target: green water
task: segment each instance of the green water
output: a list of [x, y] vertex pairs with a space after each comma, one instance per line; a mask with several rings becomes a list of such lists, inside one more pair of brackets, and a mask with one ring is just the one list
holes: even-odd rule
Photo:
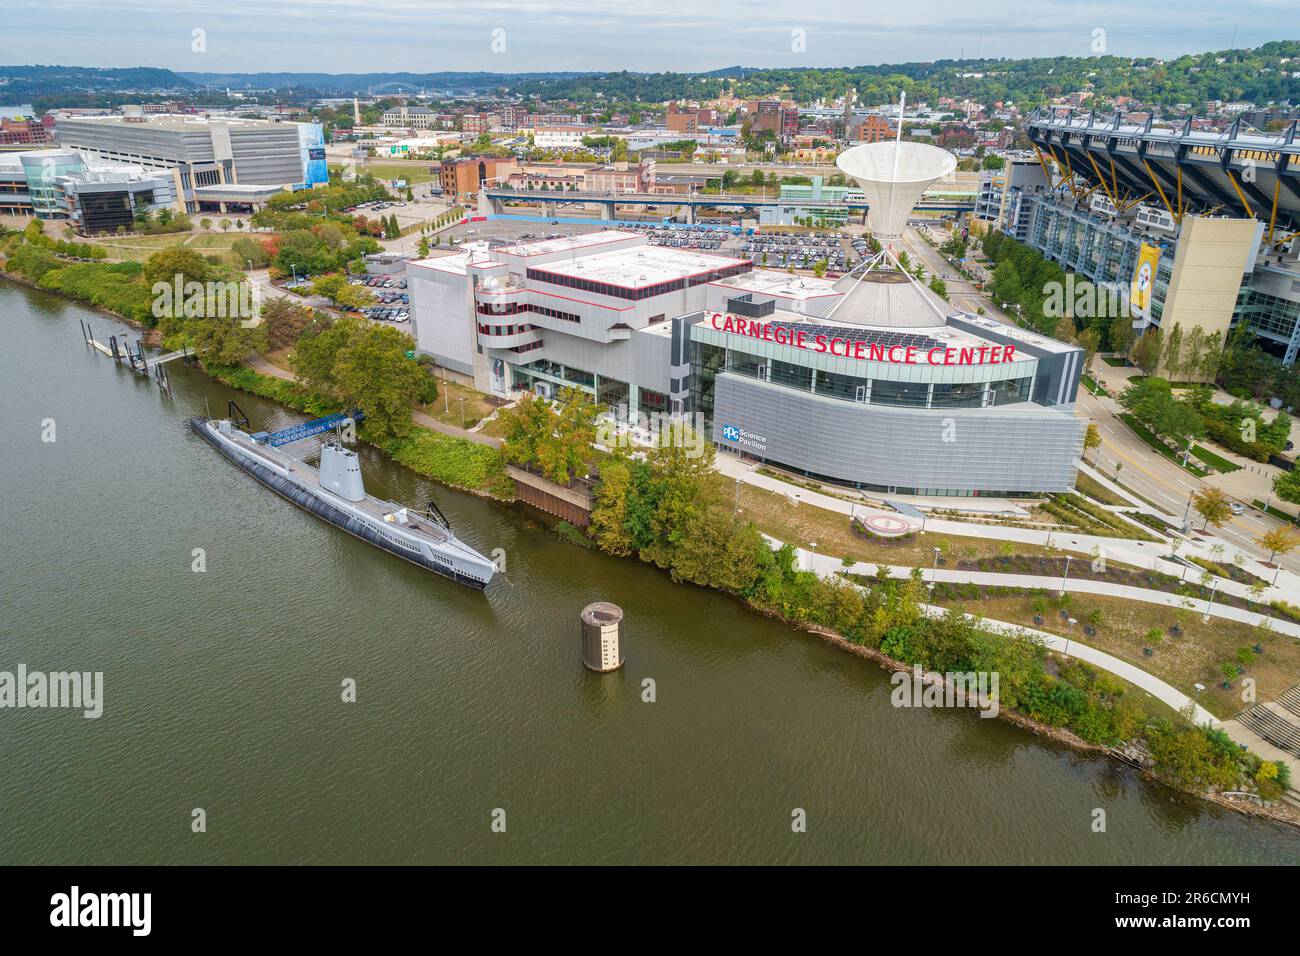
[[[728, 597], [674, 584], [660, 571], [565, 544], [524, 512], [435, 486], [371, 451], [362, 453], [368, 489], [415, 505], [435, 497], [461, 535], [481, 550], [505, 549], [508, 577], [479, 594], [386, 555], [298, 510], [250, 480], [181, 425], [235, 396], [257, 427], [287, 425], [288, 413], [172, 364], [173, 398], [81, 345], [77, 319], [90, 319], [100, 339], [122, 328], [78, 305], [0, 281], [0, 482], [0, 667], [104, 672], [104, 717], [92, 721], [73, 711], [0, 709], [0, 863], [439, 862], [1283, 863], [1300, 861], [1300, 834], [1183, 799], [1106, 760], [1081, 757], [1004, 723], [960, 712], [893, 709], [885, 674], [875, 666], [745, 610]], [[600, 677], [581, 667], [577, 613], [598, 598], [624, 607], [626, 668]], [[1107, 810], [1107, 833], [1091, 833], [1092, 809]], [[807, 811], [808, 832], [791, 833], [793, 808]], [[340, 701], [343, 679], [357, 681], [357, 703]], [[191, 832], [193, 808], [206, 810], [207, 833]], [[191, 571], [192, 549], [206, 549], [207, 572]], [[505, 809], [507, 832], [491, 832], [493, 809]], [[41, 442], [42, 420], [54, 419], [56, 442]], [[655, 681], [656, 703], [641, 702], [644, 679]]]

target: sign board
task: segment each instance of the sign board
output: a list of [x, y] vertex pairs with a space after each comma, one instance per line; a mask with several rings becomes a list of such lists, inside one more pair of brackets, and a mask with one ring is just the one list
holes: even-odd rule
[[713, 312], [709, 314], [710, 325], [715, 330], [821, 354], [858, 360], [910, 365], [959, 366], [1003, 364], [1016, 361], [1015, 345], [987, 344], [952, 347], [940, 345], [926, 349], [900, 344], [891, 345], [839, 337], [827, 326], [819, 326], [817, 331], [781, 326], [727, 313]]

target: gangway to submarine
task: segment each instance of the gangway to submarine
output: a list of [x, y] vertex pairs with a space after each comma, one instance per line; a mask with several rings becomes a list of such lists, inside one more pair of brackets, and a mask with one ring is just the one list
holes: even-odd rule
[[350, 422], [359, 422], [365, 419], [364, 413], [359, 410], [354, 410], [350, 413], [337, 413], [294, 425], [287, 428], [271, 432], [262, 431], [251, 434], [251, 438], [256, 442], [274, 447], [278, 447], [331, 431]]

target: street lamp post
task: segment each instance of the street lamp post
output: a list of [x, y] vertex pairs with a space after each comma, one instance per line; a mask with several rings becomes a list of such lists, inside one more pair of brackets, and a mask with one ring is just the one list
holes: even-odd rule
[[1210, 613], [1217, 585], [1217, 577], [1212, 580], [1211, 594], [1207, 601], [1206, 608], [1203, 617], [1203, 622], [1208, 622], [1210, 618]]
[[1190, 511], [1194, 497], [1194, 493], [1189, 495], [1189, 499], [1185, 511], [1182, 524], [1183, 532], [1187, 533], [1189, 526]]
[[933, 594], [934, 589], [937, 576], [937, 563], [941, 549], [938, 547], [933, 548], [934, 554], [934, 560], [932, 568], [932, 575], [929, 587], [930, 593]]
[[1072, 555], [1066, 555], [1066, 562], [1060, 590], [1060, 596], [1064, 596], [1066, 592], [1066, 585], [1068, 578], [1068, 574], [1070, 563], [1072, 559]]

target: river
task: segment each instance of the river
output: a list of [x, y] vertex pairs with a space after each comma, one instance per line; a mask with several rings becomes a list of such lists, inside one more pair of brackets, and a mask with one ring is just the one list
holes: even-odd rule
[[[122, 327], [86, 307], [0, 280], [3, 505], [0, 520], [0, 669], [103, 671], [104, 714], [97, 720], [69, 710], [0, 709], [0, 863], [706, 863], [1293, 863], [1300, 859], [1300, 833], [1181, 797], [1108, 760], [1077, 755], [1005, 723], [963, 712], [894, 709], [880, 668], [749, 611], [727, 596], [673, 583], [661, 571], [566, 544], [522, 510], [441, 488], [368, 449], [362, 459], [369, 490], [416, 505], [434, 497], [460, 534], [481, 550], [505, 549], [506, 577], [479, 594], [388, 556], [298, 510], [244, 476], [181, 424], [234, 396], [258, 428], [296, 420], [283, 410], [172, 363], [173, 398], [81, 344], [77, 319], [90, 319], [100, 339]], [[626, 667], [610, 676], [588, 673], [580, 663], [578, 612], [598, 598], [624, 607]], [[807, 833], [791, 832], [793, 809], [807, 812]], [[1106, 833], [1092, 833], [1093, 808], [1106, 810]], [[343, 680], [356, 680], [357, 702], [341, 701]], [[207, 832], [192, 832], [194, 808], [204, 810]], [[506, 833], [491, 831], [495, 809], [505, 810]], [[206, 571], [192, 571], [193, 549], [204, 548]], [[655, 702], [642, 702], [644, 680], [654, 680]], [[40, 440], [51, 419], [55, 441]]]

